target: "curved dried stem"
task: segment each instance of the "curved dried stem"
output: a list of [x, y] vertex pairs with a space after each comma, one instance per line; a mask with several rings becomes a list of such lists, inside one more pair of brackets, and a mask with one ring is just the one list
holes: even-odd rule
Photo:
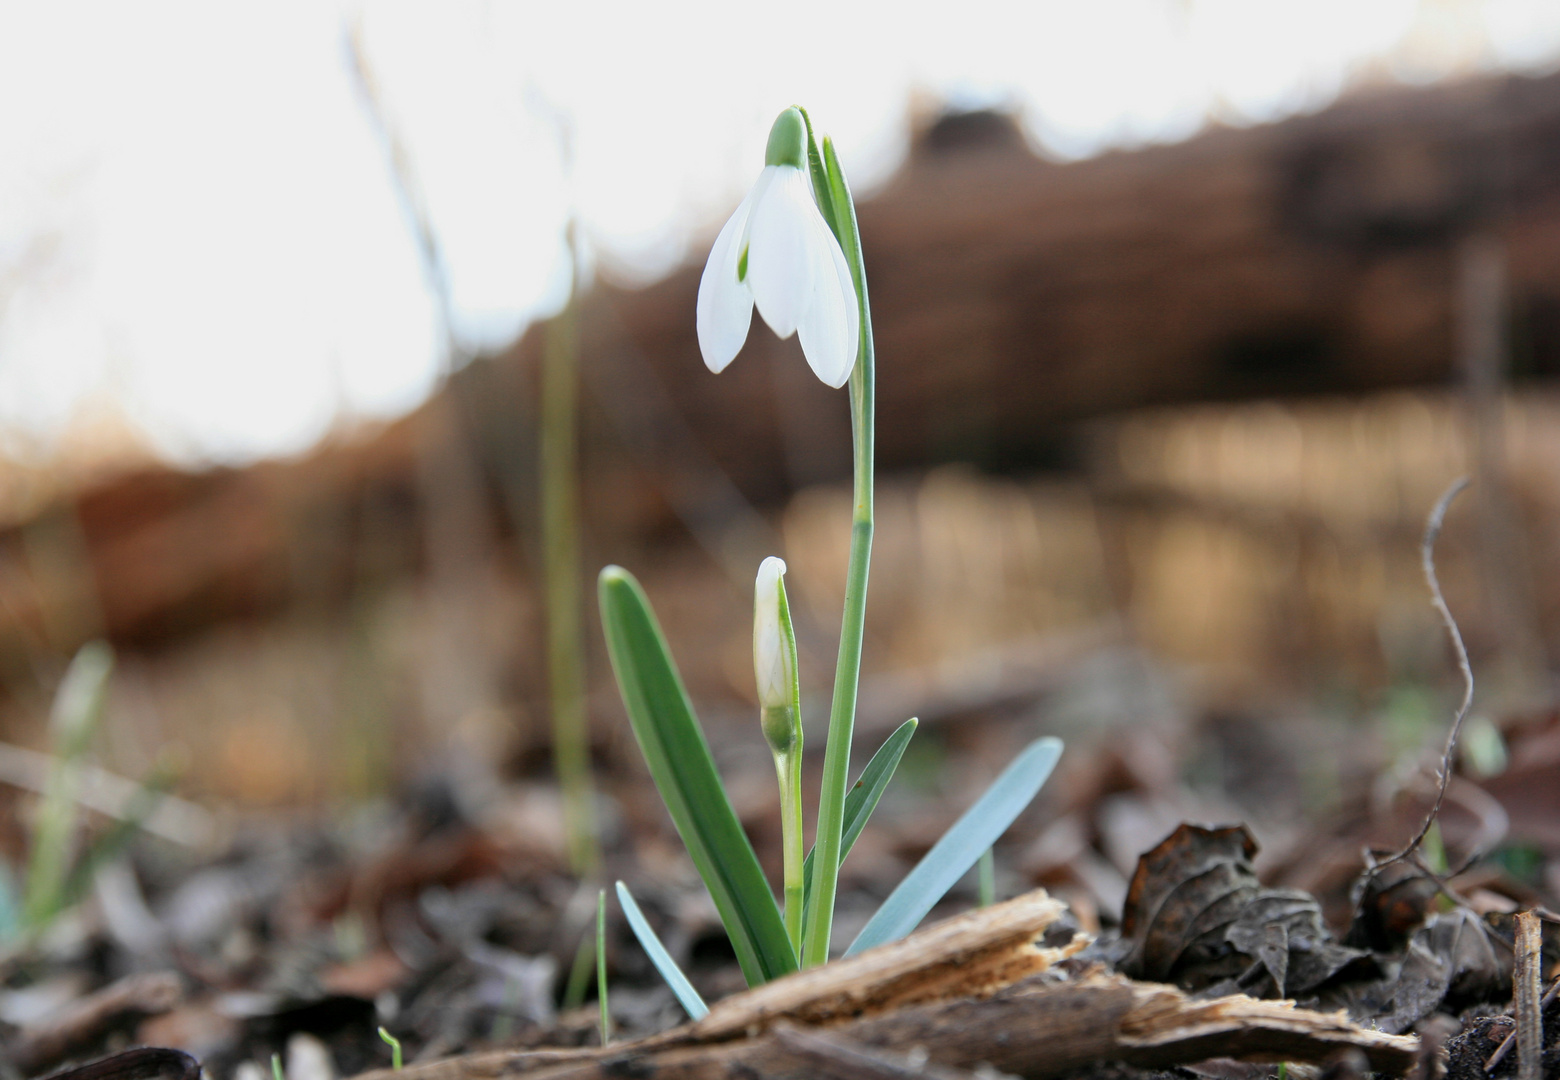
[[1434, 547], [1443, 527], [1444, 519], [1451, 503], [1471, 483], [1467, 476], [1456, 481], [1443, 493], [1428, 517], [1421, 544], [1421, 563], [1431, 595], [1432, 604], [1440, 616], [1453, 646], [1464, 683], [1464, 693], [1449, 730], [1438, 771], [1438, 784], [1436, 797], [1420, 828], [1405, 847], [1384, 859], [1378, 860], [1367, 850], [1367, 875], [1372, 875], [1387, 866], [1405, 859], [1417, 852], [1440, 812], [1448, 789], [1458, 738], [1473, 701], [1474, 679], [1466, 648], [1457, 623], [1446, 603], [1438, 578], [1434, 561]]

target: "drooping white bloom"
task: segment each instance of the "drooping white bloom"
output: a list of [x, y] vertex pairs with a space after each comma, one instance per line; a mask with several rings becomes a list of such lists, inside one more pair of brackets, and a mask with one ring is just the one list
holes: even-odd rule
[[805, 128], [798, 109], [782, 112], [771, 132], [765, 167], [751, 190], [718, 235], [701, 278], [697, 306], [697, 336], [706, 365], [717, 374], [729, 364], [746, 340], [755, 303], [766, 324], [782, 339], [797, 333], [809, 364], [823, 383], [838, 388], [848, 380], [856, 359], [860, 317], [850, 270], [839, 244], [814, 202], [805, 162]]
[[770, 555], [761, 562], [755, 583], [754, 626], [754, 659], [759, 705], [764, 710], [789, 708], [793, 706], [793, 686], [795, 679], [795, 646], [782, 579], [787, 567], [782, 559]]

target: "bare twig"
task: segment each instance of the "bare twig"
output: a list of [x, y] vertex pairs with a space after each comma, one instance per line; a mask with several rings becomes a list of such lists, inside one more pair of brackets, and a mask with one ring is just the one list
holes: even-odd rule
[[1455, 751], [1462, 726], [1471, 707], [1474, 691], [1474, 679], [1466, 648], [1457, 624], [1446, 603], [1435, 568], [1434, 547], [1443, 527], [1444, 519], [1451, 503], [1469, 484], [1469, 478], [1463, 477], [1454, 482], [1442, 495], [1429, 515], [1421, 543], [1421, 560], [1433, 605], [1440, 616], [1453, 646], [1464, 682], [1464, 695], [1451, 724], [1439, 767], [1437, 795], [1418, 832], [1404, 848], [1387, 858], [1379, 861], [1371, 859], [1366, 872], [1373, 874], [1387, 866], [1405, 859], [1418, 850], [1438, 816], [1444, 801], [1452, 771]]
[[1518, 1054], [1518, 1080], [1540, 1080], [1543, 1074], [1542, 1055], [1544, 1046], [1540, 997], [1542, 969], [1542, 938], [1540, 920], [1530, 911], [1517, 914], [1514, 977], [1514, 1005]]
[[426, 283], [440, 319], [446, 340], [445, 375], [463, 365], [470, 357], [464, 353], [454, 330], [454, 308], [449, 267], [407, 143], [394, 123], [366, 49], [362, 24], [360, 20], [348, 28], [345, 40], [347, 55], [365, 109], [384, 145], [396, 191], [413, 228]]
[[1462, 868], [1456, 873], [1438, 874], [1428, 863], [1420, 852], [1414, 851], [1406, 856], [1406, 861], [1410, 862], [1420, 873], [1420, 877], [1431, 882], [1440, 894], [1456, 906], [1472, 911], [1473, 907], [1467, 898], [1451, 887], [1450, 881], [1467, 868]]

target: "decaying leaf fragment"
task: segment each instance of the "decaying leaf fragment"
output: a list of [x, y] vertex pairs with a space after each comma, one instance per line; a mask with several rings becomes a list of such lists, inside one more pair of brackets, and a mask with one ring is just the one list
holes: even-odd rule
[[1129, 975], [1211, 993], [1241, 991], [1256, 997], [1304, 997], [1345, 973], [1375, 975], [1370, 953], [1336, 943], [1325, 927], [1317, 901], [1305, 892], [1261, 887], [1251, 863], [1258, 846], [1245, 826], [1210, 828], [1184, 824], [1139, 860], [1124, 908], [1122, 934], [1132, 947], [1120, 968]]
[[1387, 992], [1374, 1018], [1381, 1031], [1404, 1032], [1422, 1018], [1441, 1008], [1503, 998], [1509, 990], [1510, 964], [1497, 955], [1483, 922], [1471, 912], [1458, 909], [1434, 915], [1411, 937], [1396, 973], [1383, 984]]
[[93, 1062], [52, 1074], [49, 1080], [201, 1080], [201, 1067], [196, 1059], [180, 1050], [155, 1047], [141, 1047], [117, 1053]]

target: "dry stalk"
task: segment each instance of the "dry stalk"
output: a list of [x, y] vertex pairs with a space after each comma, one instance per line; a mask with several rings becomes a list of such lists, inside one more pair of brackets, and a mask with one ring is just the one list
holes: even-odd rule
[[[1433, 605], [1441, 619], [1454, 649], [1464, 685], [1464, 694], [1449, 729], [1438, 769], [1436, 796], [1418, 831], [1402, 849], [1383, 859], [1378, 859], [1368, 848], [1364, 854], [1366, 867], [1362, 884], [1390, 865], [1415, 856], [1438, 817], [1444, 802], [1454, 763], [1454, 757], [1461, 730], [1472, 705], [1475, 685], [1469, 657], [1459, 627], [1446, 602], [1439, 582], [1434, 560], [1434, 547], [1444, 525], [1444, 519], [1452, 502], [1470, 483], [1469, 477], [1462, 477], [1451, 484], [1441, 496], [1428, 516], [1420, 547], [1421, 562]], [[1365, 892], [1364, 887], [1357, 889], [1356, 917]], [[1446, 891], [1445, 883], [1433, 875], [1441, 890]]]

